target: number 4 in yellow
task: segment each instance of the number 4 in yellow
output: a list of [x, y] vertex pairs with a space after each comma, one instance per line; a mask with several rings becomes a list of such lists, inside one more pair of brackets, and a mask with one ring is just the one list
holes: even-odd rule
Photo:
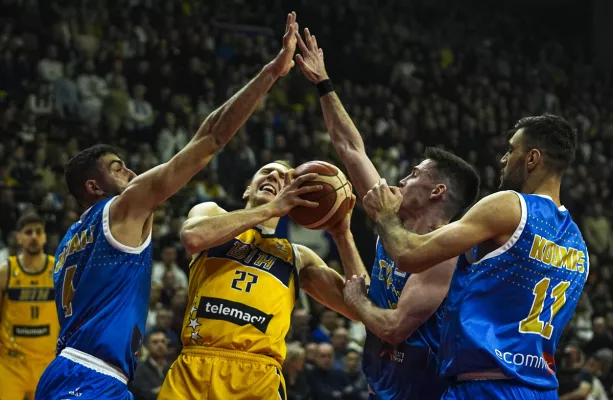
[[551, 296], [554, 300], [552, 306], [549, 320], [545, 323], [539, 319], [543, 311], [546, 297], [550, 282], [550, 278], [544, 278], [537, 283], [533, 289], [533, 293], [535, 297], [528, 317], [520, 321], [519, 331], [525, 333], [538, 334], [547, 339], [551, 338], [554, 328], [552, 324], [553, 319], [565, 303], [566, 299], [565, 293], [571, 283], [563, 281], [557, 284], [552, 290]]

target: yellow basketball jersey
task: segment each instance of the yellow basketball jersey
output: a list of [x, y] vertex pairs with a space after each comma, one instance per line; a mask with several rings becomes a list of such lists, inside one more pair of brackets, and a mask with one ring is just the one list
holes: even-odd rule
[[38, 273], [29, 273], [22, 268], [17, 257], [9, 257], [9, 278], [7, 286], [2, 298], [0, 320], [0, 348], [12, 356], [35, 360], [54, 359], [56, 343], [59, 333], [59, 325], [54, 297], [53, 273], [54, 257], [49, 255], [44, 269]]
[[287, 240], [264, 234], [257, 228], [248, 230], [225, 244], [209, 249], [193, 261], [190, 268], [189, 297], [193, 302], [185, 317], [182, 340], [184, 346], [203, 346], [242, 351], [274, 357], [282, 365], [286, 353], [285, 338], [289, 328], [291, 315], [295, 302], [298, 284], [293, 247]]

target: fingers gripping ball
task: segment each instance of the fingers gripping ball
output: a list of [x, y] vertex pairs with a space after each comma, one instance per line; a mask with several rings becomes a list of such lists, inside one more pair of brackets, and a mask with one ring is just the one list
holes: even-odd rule
[[343, 219], [351, 207], [351, 200], [352, 186], [345, 176], [338, 168], [331, 164], [321, 161], [310, 161], [299, 166], [295, 169], [294, 178], [309, 173], [317, 173], [319, 176], [314, 180], [306, 182], [300, 186], [313, 185], [321, 185], [324, 189], [302, 195], [303, 199], [319, 203], [318, 207], [312, 208], [300, 206], [294, 207], [289, 213], [290, 218], [297, 224], [309, 229], [323, 230], [336, 224]]

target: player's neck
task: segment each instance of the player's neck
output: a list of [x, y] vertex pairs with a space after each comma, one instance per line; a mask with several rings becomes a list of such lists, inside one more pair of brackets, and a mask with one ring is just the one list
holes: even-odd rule
[[279, 218], [272, 218], [270, 219], [265, 221], [257, 225], [261, 227], [267, 228], [273, 231], [273, 232], [276, 231], [277, 226], [279, 221]]
[[35, 273], [42, 271], [45, 267], [47, 262], [47, 256], [42, 252], [37, 255], [31, 255], [27, 253], [23, 253], [18, 255], [18, 259], [21, 266], [24, 270], [28, 272]]
[[555, 204], [559, 207], [561, 206], [560, 195], [560, 190], [561, 182], [560, 178], [549, 176], [539, 179], [535, 180], [535, 182], [526, 182], [526, 184], [522, 191], [523, 192], [529, 194], [541, 195], [550, 197]]
[[427, 213], [417, 216], [412, 216], [409, 218], [404, 220], [404, 224], [405, 228], [415, 233], [422, 235], [431, 232], [448, 223], [447, 219], [443, 217], [438, 217], [430, 215]]

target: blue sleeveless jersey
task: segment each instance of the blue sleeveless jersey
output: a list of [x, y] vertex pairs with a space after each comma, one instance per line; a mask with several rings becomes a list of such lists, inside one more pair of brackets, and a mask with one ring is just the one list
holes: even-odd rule
[[[363, 360], [362, 364], [364, 373], [371, 388], [382, 399], [398, 399], [415, 398], [415, 384], [410, 377], [415, 376], [420, 382], [428, 378], [435, 379], [437, 374], [436, 355], [439, 349], [440, 328], [443, 316], [444, 302], [434, 314], [410, 336], [403, 342], [395, 346], [388, 343], [368, 331], [365, 342]], [[397, 269], [395, 264], [388, 256], [379, 238], [377, 244], [375, 261], [372, 272], [368, 296], [371, 301], [378, 306], [386, 309], [395, 308], [401, 293], [410, 275]], [[424, 377], [424, 373], [432, 376]], [[436, 384], [428, 383], [429, 387]], [[417, 357], [421, 360], [411, 360]], [[440, 392], [436, 398], [440, 398]], [[422, 394], [418, 398], [424, 398]]]
[[556, 389], [558, 384], [554, 359], [557, 344], [577, 305], [589, 271], [588, 252], [580, 231], [564, 207], [558, 208], [549, 197], [516, 193], [521, 204], [522, 216], [516, 231], [506, 244], [481, 258], [478, 246], [460, 257], [451, 283], [442, 329], [440, 357], [442, 373], [450, 377], [469, 372], [481, 372], [496, 369], [525, 385], [541, 389]]
[[72, 225], [58, 247], [54, 272], [55, 299], [61, 328], [56, 350], [57, 354], [67, 346], [89, 354], [115, 366], [132, 380], [144, 331], [151, 285], [151, 235], [139, 248], [131, 248], [116, 241], [111, 234], [109, 224], [109, 210], [113, 197], [98, 202], [87, 211], [78, 222]]

